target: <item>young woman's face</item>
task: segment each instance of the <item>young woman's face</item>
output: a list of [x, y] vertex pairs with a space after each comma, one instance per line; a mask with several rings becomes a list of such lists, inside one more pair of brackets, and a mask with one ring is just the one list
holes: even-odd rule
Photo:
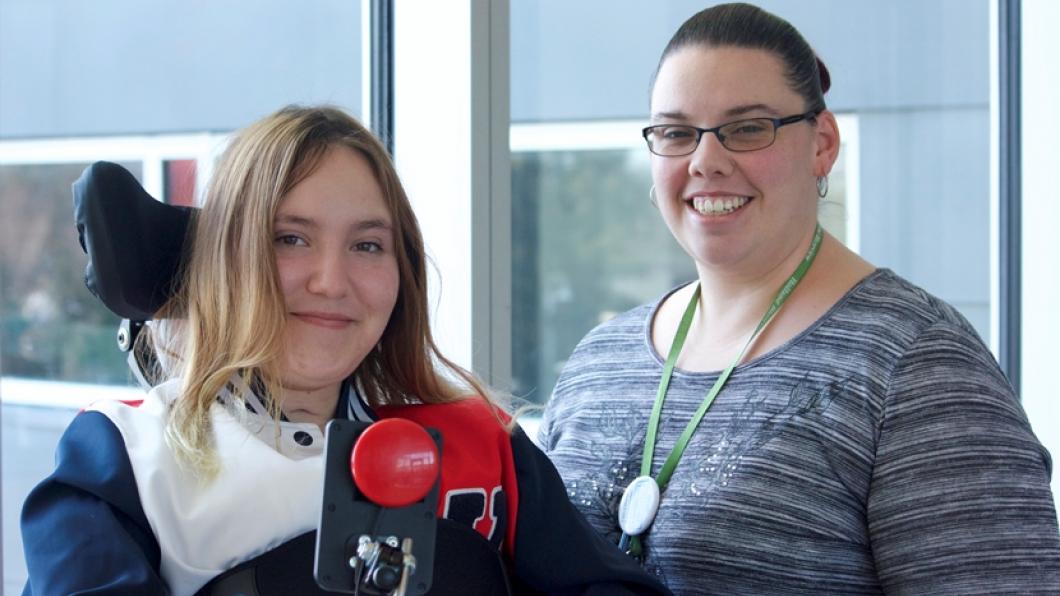
[[[725, 148], [714, 134], [706, 133], [693, 154], [679, 157], [652, 156], [652, 172], [658, 207], [672, 234], [699, 267], [719, 268], [731, 273], [755, 273], [776, 264], [797, 247], [816, 221], [816, 177], [829, 172], [839, 143], [832, 114], [824, 111], [815, 122], [803, 121], [777, 128], [775, 142], [765, 149], [736, 153]], [[683, 124], [707, 129], [746, 118], [782, 118], [805, 112], [805, 101], [788, 86], [782, 62], [770, 52], [747, 48], [690, 46], [676, 51], [660, 66], [651, 100], [651, 124]]]
[[338, 383], [351, 374], [380, 339], [396, 302], [399, 288], [399, 275], [392, 230], [392, 220], [384, 201], [382, 191], [365, 157], [347, 147], [336, 145], [329, 149], [315, 170], [284, 197], [276, 214], [274, 246], [278, 271], [287, 310], [286, 347], [282, 365], [283, 384], [287, 389], [307, 391]]

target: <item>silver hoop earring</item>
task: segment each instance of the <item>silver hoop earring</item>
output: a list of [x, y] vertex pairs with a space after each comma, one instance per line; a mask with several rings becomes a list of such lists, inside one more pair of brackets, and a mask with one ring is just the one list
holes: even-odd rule
[[649, 190], [649, 201], [654, 207], [658, 207], [657, 203], [657, 199], [655, 193], [655, 185], [653, 184]]
[[829, 188], [829, 182], [827, 176], [819, 176], [816, 181], [817, 193], [820, 198], [825, 198], [828, 192]]

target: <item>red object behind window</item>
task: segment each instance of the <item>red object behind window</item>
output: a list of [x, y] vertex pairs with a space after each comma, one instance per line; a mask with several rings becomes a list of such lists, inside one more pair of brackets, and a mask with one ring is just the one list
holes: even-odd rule
[[164, 176], [164, 201], [169, 204], [183, 206], [195, 206], [195, 196], [197, 169], [197, 162], [193, 159], [185, 159], [183, 160], [168, 160], [164, 162], [163, 172]]

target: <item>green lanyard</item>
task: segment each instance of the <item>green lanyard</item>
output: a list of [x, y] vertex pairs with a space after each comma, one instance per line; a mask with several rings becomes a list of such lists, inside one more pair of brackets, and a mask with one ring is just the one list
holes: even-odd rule
[[[809, 248], [803, 260], [781, 288], [737, 357], [723, 372], [716, 381], [678, 439], [655, 479], [661, 492], [665, 489], [679, 461], [698, 425], [727, 381], [733, 370], [744, 357], [756, 338], [776, 314], [803, 278], [815, 259], [823, 237], [823, 230], [818, 223]], [[698, 285], [683, 315], [668, 355], [650, 416], [640, 471], [641, 476], [649, 476], [655, 448], [663, 403], [677, 360], [687, 336], [700, 296], [700, 288]], [[628, 541], [630, 555], [639, 556], [641, 551], [639, 536], [624, 537], [623, 542]]]

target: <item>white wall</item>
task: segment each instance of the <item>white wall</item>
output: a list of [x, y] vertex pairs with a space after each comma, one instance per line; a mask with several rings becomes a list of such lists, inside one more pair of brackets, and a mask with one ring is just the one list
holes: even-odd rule
[[[1022, 153], [1023, 167], [1022, 190], [1023, 259], [1022, 264], [1022, 400], [1037, 436], [1049, 450], [1056, 462], [1060, 462], [1060, 386], [1052, 373], [1060, 356], [1060, 309], [1056, 306], [1060, 298], [1060, 190], [1057, 184], [1060, 159], [1060, 63], [1060, 40], [1055, 31], [1055, 25], [1060, 19], [1060, 3], [1053, 0], [1022, 0]], [[1052, 485], [1055, 499], [1060, 493], [1060, 473], [1054, 469]]]
[[429, 257], [435, 266], [429, 275], [432, 328], [441, 351], [462, 366], [472, 365], [471, 318], [472, 269], [471, 264], [471, 120], [471, 3], [466, 1], [440, 3], [394, 3], [394, 142], [395, 162], [420, 223]]
[[394, 159], [422, 228], [428, 255], [435, 266], [429, 275], [432, 327], [440, 351], [459, 365], [473, 370], [493, 386], [506, 390], [510, 376], [510, 169], [508, 143], [509, 112], [508, 31], [508, 0], [450, 0], [446, 2], [395, 2], [394, 27]]

